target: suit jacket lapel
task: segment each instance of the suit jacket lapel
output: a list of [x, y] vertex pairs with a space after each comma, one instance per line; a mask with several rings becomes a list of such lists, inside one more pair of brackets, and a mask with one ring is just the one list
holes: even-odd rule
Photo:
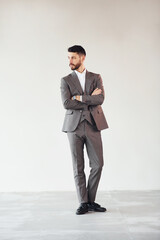
[[93, 81], [92, 76], [91, 78], [90, 71], [89, 73], [86, 69], [86, 73], [85, 84], [85, 94], [89, 95], [90, 93], [90, 88]]
[[92, 82], [92, 79], [90, 78], [90, 74], [86, 69], [85, 82], [85, 92], [83, 92], [80, 82], [76, 73], [75, 72], [74, 70], [71, 74], [72, 76], [72, 81], [75, 86], [79, 92], [81, 96], [82, 95], [85, 94], [89, 94], [90, 86]]

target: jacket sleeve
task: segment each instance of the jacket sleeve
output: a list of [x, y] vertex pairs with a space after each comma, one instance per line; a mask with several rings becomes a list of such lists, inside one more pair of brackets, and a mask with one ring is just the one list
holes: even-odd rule
[[61, 92], [61, 96], [63, 105], [65, 109], [75, 109], [79, 110], [79, 109], [83, 110], [87, 104], [85, 103], [83, 103], [77, 100], [72, 100], [71, 98], [72, 96], [67, 83], [62, 77], [61, 79], [61, 87], [60, 85]]
[[100, 88], [102, 90], [101, 94], [95, 95], [82, 95], [82, 102], [87, 104], [88, 105], [102, 105], [103, 101], [104, 101], [105, 95], [103, 84], [103, 82], [100, 74], [98, 74], [97, 81], [97, 88]]

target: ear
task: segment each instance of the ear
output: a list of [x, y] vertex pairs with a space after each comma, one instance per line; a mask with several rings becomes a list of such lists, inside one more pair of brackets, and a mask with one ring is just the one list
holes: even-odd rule
[[82, 61], [86, 60], [85, 59], [85, 55], [82, 55]]

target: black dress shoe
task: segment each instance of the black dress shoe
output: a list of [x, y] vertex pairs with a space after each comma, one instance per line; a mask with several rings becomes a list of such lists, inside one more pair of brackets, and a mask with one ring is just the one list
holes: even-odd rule
[[88, 211], [102, 212], [108, 211], [107, 210], [107, 209], [103, 207], [101, 207], [98, 203], [92, 202], [93, 203], [88, 203]]
[[86, 203], [81, 203], [79, 207], [76, 212], [77, 215], [84, 214], [87, 212], [88, 212], [88, 204]]

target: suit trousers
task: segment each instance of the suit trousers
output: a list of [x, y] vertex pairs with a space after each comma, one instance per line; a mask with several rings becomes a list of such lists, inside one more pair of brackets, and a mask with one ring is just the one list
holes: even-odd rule
[[[90, 124], [85, 118], [82, 122], [80, 122], [75, 130], [71, 132], [67, 132], [67, 136], [68, 136], [72, 159], [73, 165], [73, 171], [76, 188], [79, 202], [81, 203], [88, 202], [94, 202], [96, 197], [96, 194], [99, 182], [101, 176], [102, 168], [104, 164], [103, 157], [103, 149], [101, 136], [101, 132], [97, 129], [95, 125]], [[84, 144], [86, 147], [87, 153], [89, 160], [90, 172], [87, 187], [86, 184], [86, 176], [84, 170]]]

